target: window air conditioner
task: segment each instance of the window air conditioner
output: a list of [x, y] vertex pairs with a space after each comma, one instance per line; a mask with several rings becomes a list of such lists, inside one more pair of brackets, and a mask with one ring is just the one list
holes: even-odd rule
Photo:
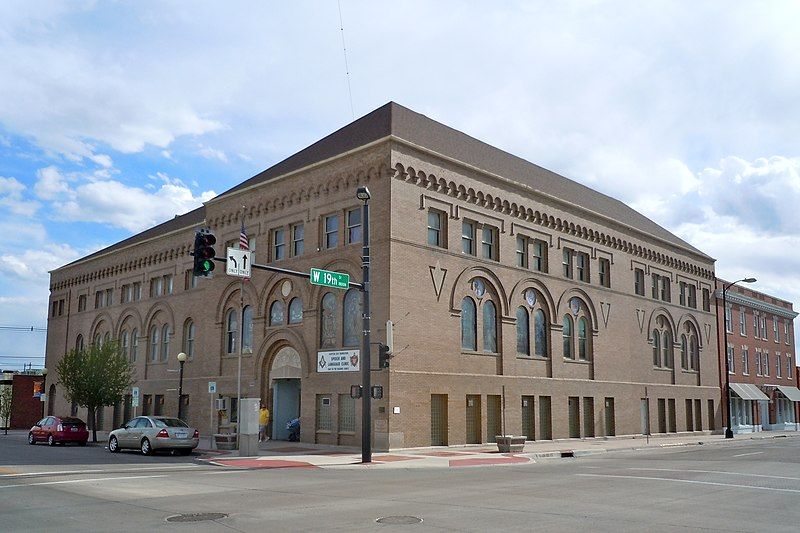
[[227, 410], [227, 398], [217, 398], [215, 401], [216, 410]]

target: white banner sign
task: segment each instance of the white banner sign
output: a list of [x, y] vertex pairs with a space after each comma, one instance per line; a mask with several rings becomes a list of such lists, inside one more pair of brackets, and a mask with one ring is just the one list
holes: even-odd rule
[[318, 352], [317, 363], [317, 372], [331, 372], [356, 371], [360, 370], [360, 350], [343, 350], [341, 351], [334, 351]]
[[242, 250], [235, 248], [227, 248], [226, 271], [227, 275], [250, 278], [251, 274], [251, 266], [253, 255], [253, 253], [247, 250]]

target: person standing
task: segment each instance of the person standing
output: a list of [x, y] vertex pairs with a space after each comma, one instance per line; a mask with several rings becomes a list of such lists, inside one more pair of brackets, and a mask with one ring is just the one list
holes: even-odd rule
[[269, 438], [267, 435], [267, 429], [269, 422], [269, 418], [270, 414], [265, 404], [262, 401], [259, 416], [259, 442], [263, 442], [269, 440]]

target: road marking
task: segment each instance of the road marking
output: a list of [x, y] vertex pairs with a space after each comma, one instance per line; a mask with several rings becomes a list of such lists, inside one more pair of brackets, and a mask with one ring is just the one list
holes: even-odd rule
[[10, 485], [0, 486], [0, 489], [13, 488], [48, 485], [65, 484], [75, 483], [96, 482], [101, 482], [117, 480], [136, 479], [156, 478], [169, 477], [166, 475], [151, 475], [149, 476], [129, 476], [119, 477], [97, 478], [74, 480], [68, 480], [44, 482], [32, 483], [16, 485]]
[[671, 469], [649, 468], [629, 468], [629, 470], [642, 471], [657, 471], [678, 472], [695, 473], [718, 474], [765, 478], [791, 480], [796, 480], [800, 481], [800, 478], [796, 477], [779, 476], [755, 474], [731, 472], [727, 471], [716, 471], [685, 469]]
[[6, 474], [0, 474], [0, 478], [23, 477], [74, 474], [90, 474], [97, 473], [112, 472], [120, 468], [126, 470], [176, 470], [197, 468], [206, 465], [193, 465], [168, 466], [154, 467], [136, 467], [136, 465], [122, 466], [106, 470], [99, 469], [85, 470], [61, 471], [51, 471], [35, 472]]
[[757, 452], [752, 452], [741, 454], [732, 455], [731, 457], [740, 457], [753, 455], [765, 453], [763, 451], [759, 451]]
[[693, 480], [689, 480], [665, 478], [654, 477], [634, 476], [599, 474], [576, 474], [574, 475], [585, 477], [602, 477], [609, 478], [632, 479], [655, 481], [661, 481], [692, 484], [709, 485], [736, 488], [781, 492], [800, 493], [800, 489], [786, 489], [743, 485]]

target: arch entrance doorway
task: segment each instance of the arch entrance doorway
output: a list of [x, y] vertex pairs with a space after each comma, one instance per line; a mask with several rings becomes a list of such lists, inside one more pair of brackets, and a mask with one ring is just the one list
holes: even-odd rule
[[269, 373], [269, 386], [272, 390], [271, 434], [274, 440], [287, 440], [290, 432], [286, 428], [287, 422], [300, 416], [301, 380], [301, 361], [300, 356], [296, 350], [288, 345], [278, 351], [273, 360]]

